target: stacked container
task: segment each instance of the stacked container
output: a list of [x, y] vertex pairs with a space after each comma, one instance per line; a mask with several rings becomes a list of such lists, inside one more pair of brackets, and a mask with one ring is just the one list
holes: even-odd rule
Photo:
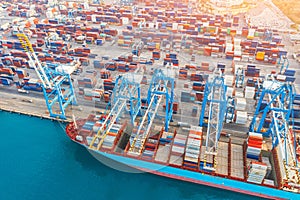
[[[148, 160], [152, 160], [153, 156], [155, 155], [155, 151], [158, 144], [158, 142], [159, 142], [157, 137], [149, 137], [145, 143], [144, 145], [145, 147], [144, 152], [143, 150], [142, 156], [143, 158]], [[136, 144], [136, 146], [141, 146], [141, 144], [137, 143], [140, 141], [137, 141]]]
[[155, 60], [159, 60], [160, 58], [160, 52], [158, 51], [153, 51], [152, 54], [152, 58]]
[[226, 176], [228, 175], [228, 143], [219, 141], [218, 144], [218, 151], [216, 157], [216, 163], [217, 161], [216, 169], [216, 173], [221, 175]]
[[225, 75], [224, 77], [224, 81], [225, 85], [230, 86], [228, 87], [232, 87], [233, 86], [235, 77], [232, 75]]
[[95, 89], [93, 90], [89, 88], [85, 88], [83, 89], [84, 91], [84, 99], [87, 100], [91, 101], [100, 102], [102, 97], [103, 97], [104, 91], [100, 89]]
[[263, 181], [266, 175], [267, 171], [267, 165], [264, 163], [260, 162], [256, 162], [252, 161], [250, 164], [248, 171], [248, 176], [247, 181], [252, 183], [261, 184], [262, 184]]
[[255, 77], [259, 77], [260, 69], [257, 69], [256, 66], [251, 65], [247, 65], [246, 73], [245, 74], [246, 76]]
[[191, 94], [188, 92], [186, 92], [182, 91], [181, 94], [181, 102], [191, 102]]
[[236, 98], [236, 107], [235, 105], [236, 110], [245, 111], [247, 103], [245, 98]]
[[14, 72], [11, 68], [0, 68], [0, 75], [5, 74], [10, 76], [14, 76], [15, 73]]
[[92, 131], [93, 129], [93, 125], [94, 127], [95, 122], [90, 121], [86, 121], [84, 125], [83, 124], [82, 129], [89, 130], [87, 131]]
[[118, 124], [113, 124], [112, 128], [110, 130], [107, 134], [105, 138], [104, 139], [102, 146], [104, 148], [109, 149], [111, 150], [114, 146], [118, 135], [122, 127], [122, 125]]
[[185, 146], [187, 138], [187, 136], [185, 135], [180, 134], [176, 134], [171, 151], [171, 154], [169, 163], [176, 166], [182, 166], [183, 161], [183, 157], [185, 150]]
[[179, 78], [182, 79], [187, 79], [188, 74], [188, 70], [184, 69], [180, 69], [179, 72]]
[[184, 167], [190, 169], [198, 169], [198, 166], [200, 154], [200, 149], [202, 142], [202, 127], [192, 126], [190, 130], [189, 135], [187, 141], [185, 152], [184, 161]]
[[261, 152], [263, 140], [263, 138], [262, 134], [258, 133], [250, 132], [249, 133], [247, 144], [248, 145], [247, 150], [247, 158], [254, 159], [258, 160]]
[[98, 132], [100, 129], [102, 125], [102, 121], [96, 121], [93, 127], [93, 131], [94, 133], [98, 133]]
[[173, 139], [173, 136], [174, 134], [170, 132], [166, 132], [164, 131], [159, 141], [159, 145], [156, 153], [155, 160], [156, 161], [166, 163], [168, 161], [171, 148], [171, 145], [170, 145]]
[[104, 79], [104, 90], [106, 91], [110, 91], [108, 90], [112, 91], [114, 89], [115, 83], [116, 82], [114, 82], [110, 79]]
[[255, 95], [255, 87], [251, 87], [247, 86], [245, 88], [245, 98], [248, 99], [253, 99]]
[[84, 76], [86, 77], [78, 78], [78, 86], [81, 87], [91, 88], [95, 87], [96, 83], [97, 83], [96, 74], [97, 73], [89, 73]]
[[0, 78], [0, 84], [7, 86], [8, 86], [12, 85], [12, 81], [8, 79], [4, 78]]
[[193, 82], [193, 88], [192, 86], [193, 90], [198, 91], [204, 91], [205, 87], [205, 83], [199, 82]]
[[23, 89], [26, 90], [30, 90], [35, 91], [42, 92], [42, 87], [40, 82], [38, 81], [40, 80], [34, 79], [29, 79], [29, 80], [24, 82], [24, 84]]
[[240, 110], [236, 111], [236, 116], [235, 123], [240, 124], [246, 124], [248, 119], [247, 112], [243, 111], [238, 111]]
[[100, 73], [101, 79], [108, 79], [112, 76], [111, 75], [110, 71], [106, 70], [101, 70]]
[[27, 74], [25, 70], [23, 69], [16, 69], [16, 72], [18, 76], [18, 78], [23, 79], [25, 77], [26, 77]]

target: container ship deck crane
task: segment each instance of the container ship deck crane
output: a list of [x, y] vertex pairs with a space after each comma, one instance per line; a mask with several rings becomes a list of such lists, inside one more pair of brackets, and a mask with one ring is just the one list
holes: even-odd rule
[[[206, 144], [205, 155], [211, 154], [216, 156], [218, 147], [218, 142], [222, 129], [226, 111], [227, 103], [226, 92], [227, 88], [224, 82], [224, 79], [219, 71], [215, 71], [209, 78], [205, 85], [204, 98], [202, 104], [202, 110], [200, 116], [200, 121], [199, 125], [202, 127], [207, 126]], [[204, 166], [204, 169], [215, 170], [215, 168], [213, 167]], [[207, 115], [208, 112], [208, 117]]]
[[140, 85], [141, 79], [140, 75], [132, 74], [128, 74], [126, 75], [120, 76], [116, 79], [116, 83], [113, 92], [111, 103], [112, 108], [108, 115], [106, 116], [105, 120], [101, 125], [97, 133], [93, 138], [88, 148], [99, 150], [101, 147], [105, 138], [113, 126], [119, 119], [121, 115], [127, 112], [130, 116], [132, 126], [136, 117], [140, 111], [141, 106], [140, 91]]
[[287, 70], [289, 66], [289, 61], [287, 57], [282, 55], [278, 60], [277, 64], [280, 68], [280, 74], [283, 74], [285, 70]]
[[[66, 119], [66, 115], [65, 110], [70, 104], [76, 105], [76, 99], [72, 82], [70, 74], [62, 72], [58, 72], [47, 67], [46, 65], [44, 66], [41, 64], [27, 36], [23, 33], [18, 33], [17, 36], [23, 47], [28, 57], [30, 67], [35, 70], [41, 83], [46, 103], [50, 116], [55, 118]], [[59, 113], [54, 112], [54, 107], [57, 103], [59, 108]]]
[[[161, 102], [165, 97], [166, 110], [165, 108], [164, 127], [164, 131], [168, 131], [170, 120], [171, 122], [173, 112], [174, 90], [174, 78], [175, 74], [168, 70], [156, 69], [152, 78], [148, 91], [147, 97], [147, 101], [148, 107], [143, 116], [139, 125], [136, 133], [133, 133], [130, 139], [130, 145], [129, 152], [139, 155], [143, 149], [144, 143], [149, 135], [150, 129], [154, 120], [158, 113], [158, 110], [160, 106]], [[167, 87], [170, 86], [170, 88]]]
[[292, 115], [292, 110], [294, 94], [293, 85], [289, 83], [284, 83], [273, 80], [265, 80], [263, 84], [263, 89], [261, 93], [258, 101], [256, 110], [252, 121], [250, 127], [250, 132], [262, 133], [264, 137], [272, 137], [272, 146], [277, 149], [278, 153], [279, 165], [280, 171], [284, 185], [288, 188], [292, 188], [295, 186], [300, 189], [300, 184], [299, 167], [297, 162], [294, 141], [293, 143], [294, 138], [293, 134], [289, 125]]

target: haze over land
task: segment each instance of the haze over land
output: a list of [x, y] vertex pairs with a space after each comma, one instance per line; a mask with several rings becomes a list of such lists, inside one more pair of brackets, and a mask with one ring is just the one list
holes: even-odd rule
[[298, 0], [272, 0], [275, 5], [280, 9], [281, 9], [283, 13], [287, 16], [294, 22], [298, 24], [300, 24], [300, 1]]

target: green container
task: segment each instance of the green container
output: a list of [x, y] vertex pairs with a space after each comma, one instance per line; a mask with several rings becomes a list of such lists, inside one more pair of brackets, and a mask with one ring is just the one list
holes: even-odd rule
[[227, 34], [230, 35], [231, 31], [231, 29], [229, 28], [227, 28]]

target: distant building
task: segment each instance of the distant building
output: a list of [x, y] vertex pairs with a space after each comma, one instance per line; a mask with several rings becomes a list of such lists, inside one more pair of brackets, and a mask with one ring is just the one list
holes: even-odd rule
[[228, 7], [240, 5], [245, 1], [243, 0], [210, 0], [211, 3], [216, 5], [217, 6], [224, 7]]

